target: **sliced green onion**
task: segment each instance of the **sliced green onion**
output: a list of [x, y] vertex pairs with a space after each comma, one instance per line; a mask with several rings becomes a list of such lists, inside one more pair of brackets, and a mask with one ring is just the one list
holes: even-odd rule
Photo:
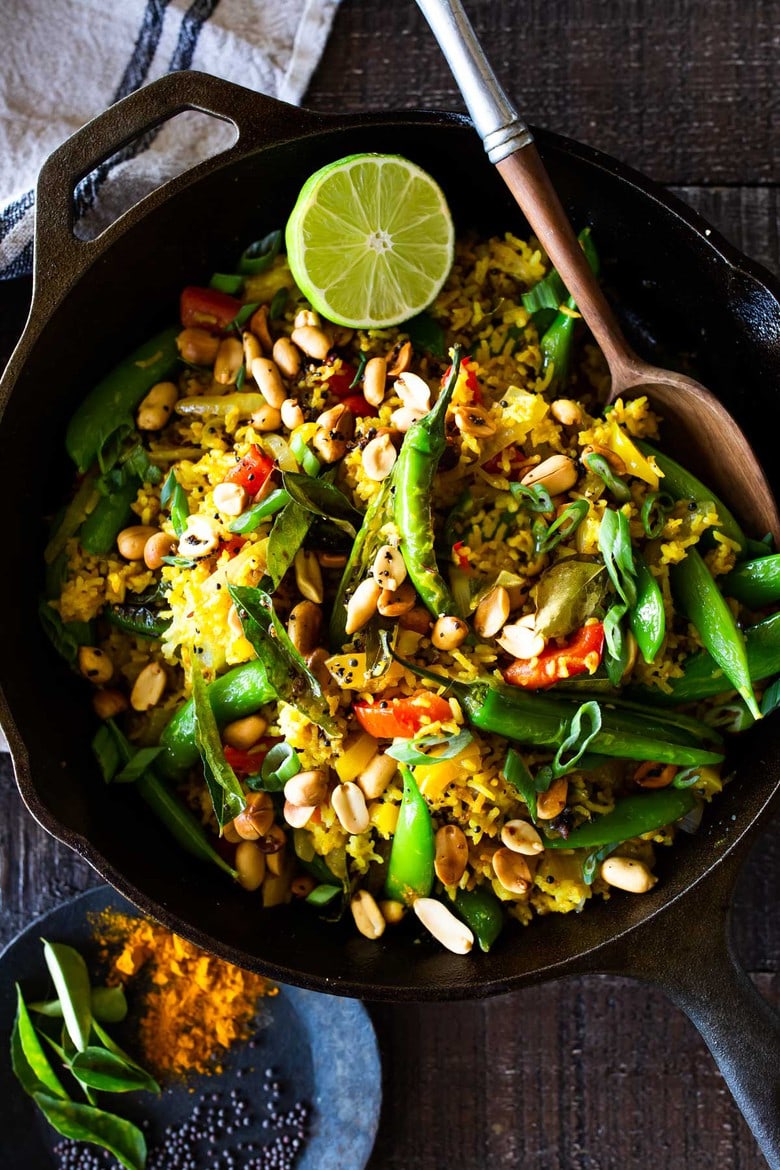
[[230, 274], [216, 273], [210, 278], [209, 287], [218, 291], [234, 296], [240, 295], [244, 285], [244, 279], [241, 275], [235, 274]]
[[283, 235], [282, 230], [276, 230], [261, 239], [253, 243], [242, 253], [237, 266], [240, 273], [254, 275], [261, 273], [270, 268], [279, 252], [282, 243]]
[[593, 473], [603, 480], [606, 486], [619, 503], [627, 503], [631, 498], [631, 493], [628, 484], [620, 477], [615, 474], [606, 458], [596, 452], [588, 452], [582, 458], [583, 464]]

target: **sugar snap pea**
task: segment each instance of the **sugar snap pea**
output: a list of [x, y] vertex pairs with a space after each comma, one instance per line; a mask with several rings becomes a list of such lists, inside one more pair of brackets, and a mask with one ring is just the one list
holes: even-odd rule
[[732, 571], [719, 579], [718, 584], [720, 590], [725, 596], [733, 598], [747, 606], [757, 608], [780, 601], [780, 554], [773, 554], [744, 562]]
[[748, 664], [744, 637], [737, 627], [733, 616], [705, 562], [695, 548], [691, 548], [682, 562], [671, 567], [670, 574], [671, 587], [680, 610], [695, 627], [705, 647], [723, 670], [725, 675], [744, 700], [756, 720], [761, 717], [752, 686]]
[[636, 590], [636, 600], [630, 612], [630, 620], [631, 628], [642, 656], [646, 662], [652, 663], [664, 640], [665, 632], [665, 613], [663, 599], [659, 585], [641, 554], [635, 552], [634, 559]]
[[[634, 693], [643, 700], [659, 705], [678, 704], [711, 697], [732, 689], [732, 684], [725, 675], [723, 669], [707, 651], [702, 651], [687, 659], [682, 677], [666, 679], [669, 691], [663, 691], [657, 687], [637, 687]], [[745, 634], [745, 646], [750, 677], [753, 682], [758, 682], [780, 673], [780, 612], [746, 629]]]
[[[277, 697], [269, 682], [266, 667], [259, 659], [235, 667], [208, 685], [208, 695], [217, 723], [221, 725], [254, 713], [265, 703]], [[177, 779], [198, 762], [199, 754], [195, 736], [196, 728], [193, 701], [189, 700], [173, 716], [161, 735], [160, 745], [163, 749], [154, 764], [164, 776]]]
[[65, 448], [81, 473], [86, 472], [119, 430], [130, 431], [134, 425], [134, 411], [151, 388], [171, 374], [176, 367], [179, 359], [176, 345], [177, 329], [167, 329], [155, 336], [132, 353], [95, 386], [73, 415], [66, 431]]
[[446, 413], [457, 383], [461, 357], [460, 348], [455, 346], [450, 374], [433, 409], [410, 427], [406, 434], [394, 471], [395, 498], [393, 508], [394, 519], [401, 537], [400, 547], [409, 576], [422, 601], [435, 617], [453, 612], [453, 601], [450, 590], [439, 571], [435, 553], [431, 495], [433, 480], [440, 459], [446, 447], [445, 425]]
[[385, 889], [387, 897], [409, 904], [417, 897], [427, 897], [433, 888], [435, 847], [433, 826], [426, 802], [420, 793], [412, 774], [406, 766], [401, 765], [400, 770], [403, 781], [403, 796], [389, 860]]
[[128, 478], [109, 495], [101, 496], [95, 508], [87, 517], [80, 530], [79, 541], [85, 551], [97, 556], [103, 556], [109, 553], [113, 547], [118, 533], [131, 521], [132, 515], [131, 506], [137, 496], [139, 485], [137, 480]]
[[720, 522], [718, 530], [737, 544], [743, 553], [747, 548], [747, 539], [737, 520], [723, 502], [718, 499], [711, 490], [690, 472], [668, 456], [643, 440], [634, 440], [644, 455], [652, 456], [663, 475], [662, 483], [664, 491], [676, 499], [692, 499], [703, 502], [710, 501], [714, 503]]
[[566, 838], [546, 838], [545, 848], [591, 848], [625, 840], [657, 830], [678, 820], [692, 808], [696, 799], [691, 789], [666, 788], [618, 799], [612, 811], [572, 830]]

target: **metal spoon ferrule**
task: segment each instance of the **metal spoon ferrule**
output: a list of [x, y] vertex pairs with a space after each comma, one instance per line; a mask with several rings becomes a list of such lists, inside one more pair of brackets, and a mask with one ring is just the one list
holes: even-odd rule
[[491, 163], [496, 164], [511, 154], [533, 142], [533, 136], [527, 126], [521, 119], [497, 79], [478, 42], [470, 22], [459, 0], [417, 0], [418, 6], [426, 18], [438, 42], [458, 84], [473, 122], [480, 136]]

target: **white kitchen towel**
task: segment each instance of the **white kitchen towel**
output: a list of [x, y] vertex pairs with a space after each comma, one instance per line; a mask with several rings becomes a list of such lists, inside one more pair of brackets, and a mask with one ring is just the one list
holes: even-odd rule
[[[0, 0], [0, 280], [31, 272], [35, 181], [39, 168], [50, 152], [82, 125], [117, 100], [167, 72], [195, 68], [292, 103], [300, 103], [323, 50], [339, 0], [113, 0]], [[232, 133], [224, 122], [188, 113], [171, 122], [98, 173], [79, 190], [80, 234], [93, 235], [146, 192], [173, 175], [230, 144]]]

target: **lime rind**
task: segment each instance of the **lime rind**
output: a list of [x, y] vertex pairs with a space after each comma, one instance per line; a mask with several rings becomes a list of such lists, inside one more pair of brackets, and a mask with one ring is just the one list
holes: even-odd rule
[[322, 168], [305, 182], [287, 225], [286, 240], [289, 263], [297, 285], [316, 310], [335, 323], [351, 327], [380, 328], [401, 323], [428, 307], [443, 286], [452, 264], [454, 249], [454, 228], [443, 192], [426, 172], [402, 156], [370, 154], [350, 156]]

